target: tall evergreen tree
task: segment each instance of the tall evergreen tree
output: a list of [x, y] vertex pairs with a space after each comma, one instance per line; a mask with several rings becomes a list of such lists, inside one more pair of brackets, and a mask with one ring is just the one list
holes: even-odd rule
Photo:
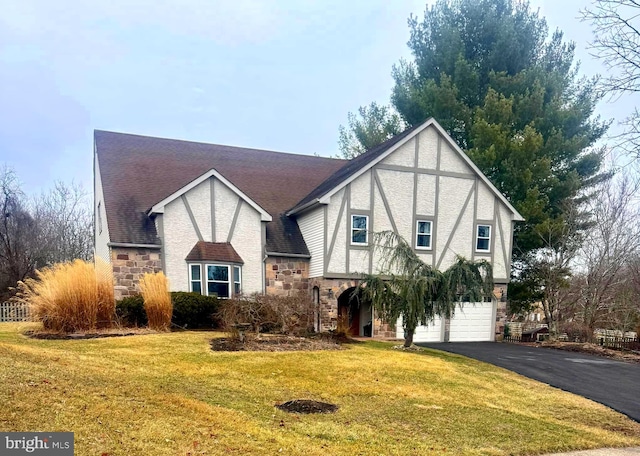
[[395, 82], [391, 97], [392, 104], [407, 125], [412, 126], [434, 117], [525, 218], [526, 222], [517, 226], [514, 252], [516, 263], [526, 265], [536, 250], [545, 246], [546, 227], [564, 223], [562, 209], [569, 202], [584, 196], [593, 184], [608, 177], [600, 172], [603, 153], [593, 145], [606, 131], [609, 124], [592, 115], [599, 96], [595, 92], [596, 80], [579, 77], [574, 58], [574, 44], [564, 42], [562, 32], [556, 30], [550, 37], [545, 19], [532, 11], [528, 3], [512, 0], [438, 0], [435, 5], [427, 8], [423, 19], [413, 16], [409, 18], [410, 39], [408, 43], [413, 55], [413, 61], [402, 61], [392, 69]]

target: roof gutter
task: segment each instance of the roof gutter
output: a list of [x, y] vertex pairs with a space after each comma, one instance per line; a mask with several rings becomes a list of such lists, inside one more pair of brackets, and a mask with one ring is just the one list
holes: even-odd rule
[[311, 255], [305, 254], [284, 253], [272, 252], [267, 251], [264, 253], [268, 256], [284, 257], [299, 258], [307, 258], [307, 259], [311, 258]]
[[308, 208], [309, 208], [314, 205], [320, 203], [320, 199], [316, 198], [305, 204], [301, 206], [297, 207], [295, 207], [286, 213], [287, 216], [295, 215], [296, 214], [303, 211]]
[[157, 244], [147, 244], [131, 243], [127, 243], [111, 242], [107, 244], [110, 247], [133, 248], [142, 248], [157, 249], [161, 249], [163, 245]]

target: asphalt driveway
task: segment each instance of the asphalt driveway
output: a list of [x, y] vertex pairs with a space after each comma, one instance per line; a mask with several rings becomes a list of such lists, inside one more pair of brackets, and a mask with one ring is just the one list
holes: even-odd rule
[[553, 349], [524, 346], [505, 343], [479, 342], [477, 343], [418, 343], [417, 345], [458, 354], [496, 365], [550, 385], [585, 397], [603, 404], [628, 416], [634, 420], [640, 422], [640, 364], [622, 362], [601, 357]]

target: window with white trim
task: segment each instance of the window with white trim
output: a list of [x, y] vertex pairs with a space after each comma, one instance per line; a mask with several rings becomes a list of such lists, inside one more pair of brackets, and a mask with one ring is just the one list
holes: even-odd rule
[[208, 264], [206, 266], [207, 273], [206, 277], [207, 287], [207, 295], [215, 295], [221, 298], [227, 298], [231, 296], [230, 278], [229, 269], [229, 265]]
[[477, 225], [476, 246], [476, 252], [489, 252], [491, 243], [491, 225], [486, 225], [481, 224]]
[[241, 292], [241, 267], [239, 266], [235, 266], [233, 267], [234, 271], [234, 278], [233, 276], [234, 284], [234, 294], [240, 294]]
[[416, 249], [431, 250], [432, 228], [432, 221], [424, 220], [418, 220], [416, 228]]
[[202, 294], [202, 283], [201, 264], [192, 264], [189, 266], [190, 272], [190, 291]]
[[351, 220], [351, 245], [368, 245], [368, 215], [352, 215]]
[[242, 269], [240, 265], [218, 264], [209, 264], [191, 263], [189, 266], [189, 271], [190, 291], [210, 296], [216, 296], [220, 298], [229, 298], [233, 295], [241, 293], [242, 287]]

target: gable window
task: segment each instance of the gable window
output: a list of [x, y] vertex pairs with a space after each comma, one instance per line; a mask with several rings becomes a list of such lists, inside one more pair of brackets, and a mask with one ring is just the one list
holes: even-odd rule
[[477, 225], [476, 246], [476, 252], [490, 252], [491, 229], [491, 225], [482, 225]]
[[367, 245], [368, 241], [368, 216], [364, 215], [352, 215], [351, 226], [351, 244], [356, 245]]
[[422, 249], [427, 250], [431, 249], [432, 229], [432, 221], [419, 220], [417, 221], [416, 238], [416, 249]]
[[241, 266], [237, 265], [221, 264], [197, 264], [191, 263], [189, 266], [189, 271], [190, 291], [210, 296], [216, 296], [220, 298], [229, 298], [233, 295], [241, 293], [242, 287], [242, 275]]

